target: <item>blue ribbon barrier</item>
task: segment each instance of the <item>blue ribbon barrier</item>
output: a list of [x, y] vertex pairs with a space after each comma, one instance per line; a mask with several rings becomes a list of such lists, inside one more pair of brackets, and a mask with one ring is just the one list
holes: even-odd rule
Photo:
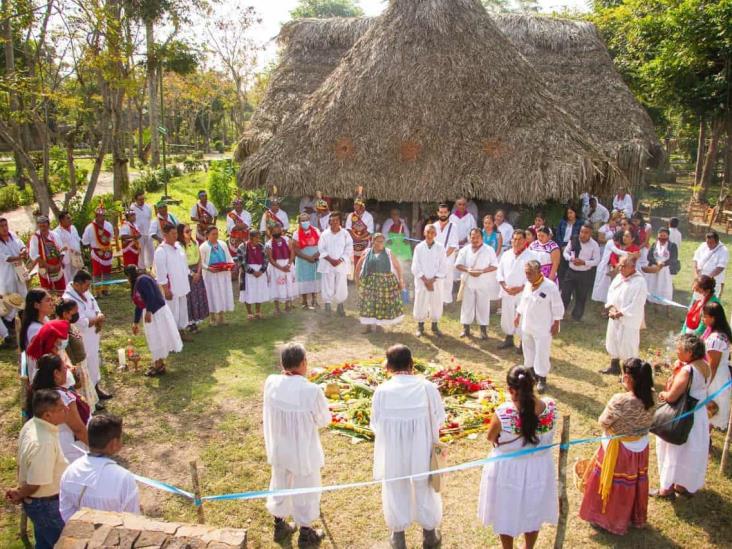
[[[282, 497], [318, 493], [323, 493], [379, 485], [386, 482], [394, 482], [427, 478], [431, 475], [457, 472], [479, 467], [489, 463], [501, 460], [513, 459], [552, 449], [556, 447], [567, 449], [573, 446], [600, 442], [628, 436], [626, 434], [618, 435], [593, 437], [572, 440], [565, 444], [559, 442], [531, 448], [526, 448], [505, 454], [493, 455], [481, 459], [422, 473], [380, 480], [375, 480], [344, 484], [305, 488], [251, 491], [219, 495], [205, 496], [199, 500], [191, 493], [166, 483], [134, 474], [136, 480], [151, 487], [188, 498], [197, 506], [209, 501], [221, 501], [262, 499], [272, 496]], [[669, 423], [680, 420], [697, 412], [732, 386], [732, 379], [701, 402], [693, 409], [668, 422]]]
[[661, 304], [679, 308], [686, 309], [689, 307], [679, 303], [662, 297], [654, 294], [649, 294], [649, 297], [653, 298], [658, 304]]
[[128, 279], [124, 278], [125, 279], [118, 279], [105, 281], [101, 282], [97, 282], [93, 283], [93, 286], [104, 286], [120, 284], [128, 283]]

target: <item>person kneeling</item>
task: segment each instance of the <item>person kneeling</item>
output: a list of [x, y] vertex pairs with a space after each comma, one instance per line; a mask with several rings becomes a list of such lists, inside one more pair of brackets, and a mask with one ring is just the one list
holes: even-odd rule
[[[332, 419], [325, 396], [319, 387], [307, 380], [308, 367], [305, 348], [299, 344], [288, 344], [281, 353], [282, 373], [270, 375], [265, 382], [263, 412], [264, 434], [267, 457], [272, 469], [270, 490], [319, 487], [321, 483], [321, 469], [324, 464], [324, 455], [320, 441], [318, 429], [327, 426]], [[266, 505], [268, 510], [274, 517], [274, 538], [276, 542], [284, 540], [294, 532], [296, 526], [285, 521], [291, 515], [300, 529], [298, 545], [302, 547], [318, 545], [323, 537], [322, 531], [313, 529], [311, 525], [320, 515], [320, 492], [306, 494], [290, 496], [268, 496]]]

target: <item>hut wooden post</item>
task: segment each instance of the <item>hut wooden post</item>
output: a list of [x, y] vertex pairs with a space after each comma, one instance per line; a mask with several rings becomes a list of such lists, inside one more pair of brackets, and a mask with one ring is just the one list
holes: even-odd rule
[[419, 222], [420, 216], [420, 202], [412, 202], [411, 228], [412, 238], [420, 239], [421, 235], [416, 235], [416, 229]]
[[[196, 499], [200, 502], [201, 498], [201, 494], [196, 460], [190, 462], [190, 469], [192, 480], [193, 492]], [[205, 524], [205, 518], [203, 506], [202, 501], [197, 507], [197, 520], [199, 524]]]
[[720, 463], [720, 470], [719, 468], [720, 475], [724, 475], [726, 468], [730, 445], [730, 441], [732, 430], [732, 414], [730, 414], [727, 430], [723, 447]]
[[567, 468], [569, 447], [567, 445], [569, 441], [570, 429], [570, 420], [571, 416], [568, 414], [563, 417], [558, 468], [559, 468], [558, 480], [559, 488], [559, 515], [554, 546], [555, 549], [563, 547], [565, 537], [568, 518], [568, 509], [569, 505], [567, 491]]

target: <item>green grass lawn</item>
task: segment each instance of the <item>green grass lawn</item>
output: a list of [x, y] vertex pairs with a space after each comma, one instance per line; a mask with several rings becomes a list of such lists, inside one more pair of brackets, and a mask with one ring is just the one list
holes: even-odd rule
[[[363, 335], [355, 315], [356, 301], [349, 301], [346, 320], [303, 310], [277, 319], [270, 317], [258, 322], [249, 322], [240, 304], [227, 327], [206, 327], [182, 353], [171, 358], [169, 374], [159, 379], [147, 379], [138, 372], [116, 372], [115, 365], [116, 349], [127, 344], [132, 313], [128, 289], [118, 286], [100, 305], [109, 318], [102, 341], [105, 383], [116, 395], [107, 408], [125, 418], [126, 444], [121, 456], [126, 466], [136, 473], [172, 483], [190, 491], [189, 461], [197, 460], [204, 494], [218, 494], [267, 488], [269, 477], [261, 431], [261, 391], [266, 375], [277, 371], [277, 348], [284, 343], [298, 340], [308, 347], [311, 366], [339, 363], [350, 359], [381, 356], [388, 346], [399, 341], [410, 346], [417, 357], [445, 364], [458, 363], [504, 384], [506, 370], [520, 359], [515, 353], [496, 350], [502, 339], [496, 316], [492, 316], [488, 342], [459, 340], [458, 309], [453, 305], [447, 310], [443, 328], [447, 336], [441, 340], [415, 338], [412, 318], [384, 333]], [[597, 532], [576, 516], [581, 498], [569, 477], [570, 510], [566, 547], [725, 547], [732, 538], [732, 479], [718, 474], [722, 436], [715, 432], [705, 489], [691, 499], [674, 503], [650, 501], [648, 528], [619, 537]], [[620, 390], [617, 380], [596, 373], [608, 363], [604, 347], [605, 324], [598, 304], [592, 304], [581, 323], [566, 322], [554, 344], [548, 395], [557, 400], [561, 414], [570, 414], [572, 439], [601, 434], [596, 420], [611, 395]], [[324, 547], [372, 547], [386, 540], [379, 488], [327, 493], [322, 498], [323, 517], [332, 535]], [[496, 547], [499, 542], [492, 532], [479, 525], [476, 516], [480, 470], [451, 474], [444, 497], [443, 547], [455, 548]], [[20, 425], [14, 353], [0, 352], [0, 486], [7, 487], [14, 483], [16, 438]], [[326, 455], [323, 483], [328, 484], [371, 480], [372, 444], [358, 443], [328, 430], [321, 435]], [[261, 500], [245, 502], [213, 502], [205, 505], [207, 524], [249, 528], [251, 547], [271, 547], [271, 520]], [[170, 520], [195, 522], [196, 513], [191, 503], [181, 498], [140, 487], [145, 514]], [[667, 333], [679, 331], [684, 311], [672, 310], [670, 319], [648, 307], [647, 328], [642, 334], [641, 353], [649, 359], [664, 350]], [[171, 194], [186, 201], [184, 206], [172, 208], [174, 214], [185, 220], [197, 190], [205, 184], [205, 174], [196, 174], [174, 181]], [[450, 465], [486, 456], [490, 449], [484, 438], [454, 442], [450, 451]], [[685, 303], [690, 297], [691, 257], [698, 243], [686, 240], [682, 247], [683, 271], [675, 278], [676, 300]], [[7, 505], [0, 515], [0, 547], [17, 547], [17, 510]], [[569, 462], [591, 455], [596, 448], [592, 445], [571, 447]], [[539, 547], [552, 547], [555, 531], [548, 527], [540, 534]], [[416, 525], [408, 533], [409, 547], [417, 547], [421, 536]], [[652, 487], [658, 482], [653, 442], [650, 467]], [[131, 338], [146, 358], [144, 339]], [[727, 289], [724, 306], [732, 305]]]

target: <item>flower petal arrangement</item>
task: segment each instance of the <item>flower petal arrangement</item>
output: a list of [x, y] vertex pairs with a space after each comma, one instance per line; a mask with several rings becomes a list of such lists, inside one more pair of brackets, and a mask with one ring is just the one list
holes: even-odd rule
[[[495, 408], [505, 400], [505, 393], [496, 387], [490, 379], [482, 378], [458, 365], [445, 368], [416, 359], [415, 368], [419, 374], [436, 384], [443, 398], [447, 417], [440, 431], [441, 441], [448, 442], [487, 430]], [[332, 416], [331, 429], [360, 440], [374, 440], [374, 435], [369, 426], [373, 393], [378, 386], [389, 379], [390, 375], [381, 361], [372, 360], [352, 361], [313, 370], [309, 377], [310, 381], [321, 386], [328, 400]]]

